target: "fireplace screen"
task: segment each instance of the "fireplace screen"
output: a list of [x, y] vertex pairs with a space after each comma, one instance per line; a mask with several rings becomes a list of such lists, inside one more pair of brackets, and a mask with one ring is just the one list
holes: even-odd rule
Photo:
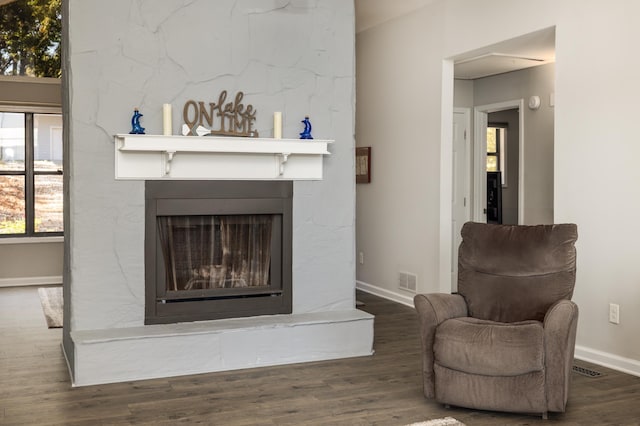
[[162, 216], [157, 218], [158, 230], [165, 268], [165, 282], [167, 292], [214, 289], [268, 287], [270, 282], [271, 243], [273, 220], [273, 215], [222, 215], [220, 216]]
[[168, 181], [149, 181], [145, 183], [146, 193], [145, 244], [145, 324], [151, 324], [291, 313], [292, 309], [291, 258], [292, 237], [292, 183], [285, 182], [218, 181], [214, 182]]

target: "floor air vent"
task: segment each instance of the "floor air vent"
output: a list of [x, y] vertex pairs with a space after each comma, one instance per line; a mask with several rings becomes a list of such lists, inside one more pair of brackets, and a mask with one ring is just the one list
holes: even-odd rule
[[589, 377], [597, 377], [602, 376], [602, 373], [591, 369], [574, 365], [573, 364], [572, 370], [573, 372]]

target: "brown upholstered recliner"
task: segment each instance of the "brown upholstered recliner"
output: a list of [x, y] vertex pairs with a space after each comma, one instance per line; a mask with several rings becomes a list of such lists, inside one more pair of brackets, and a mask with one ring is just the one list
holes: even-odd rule
[[578, 315], [577, 305], [571, 301], [575, 282], [577, 226], [573, 224], [519, 226], [466, 223], [461, 230], [463, 239], [459, 251], [458, 294], [419, 294], [414, 299], [420, 326], [423, 355], [423, 379], [425, 396], [444, 404], [478, 409], [541, 414], [545, 419], [548, 412], [564, 412], [568, 397], [568, 390], [573, 359]]

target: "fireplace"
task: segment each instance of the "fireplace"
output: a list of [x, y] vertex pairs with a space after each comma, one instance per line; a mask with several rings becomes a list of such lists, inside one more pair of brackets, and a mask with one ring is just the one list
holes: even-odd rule
[[292, 183], [283, 181], [146, 181], [145, 254], [145, 324], [155, 324], [292, 313], [291, 261]]

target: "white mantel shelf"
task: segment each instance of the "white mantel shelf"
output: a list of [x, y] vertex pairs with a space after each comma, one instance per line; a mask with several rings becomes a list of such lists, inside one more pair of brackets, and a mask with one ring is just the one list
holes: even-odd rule
[[126, 180], [193, 179], [204, 180], [322, 180], [323, 156], [329, 154], [328, 145], [334, 141], [325, 140], [272, 139], [268, 138], [173, 136], [117, 134], [115, 138], [115, 178]]

